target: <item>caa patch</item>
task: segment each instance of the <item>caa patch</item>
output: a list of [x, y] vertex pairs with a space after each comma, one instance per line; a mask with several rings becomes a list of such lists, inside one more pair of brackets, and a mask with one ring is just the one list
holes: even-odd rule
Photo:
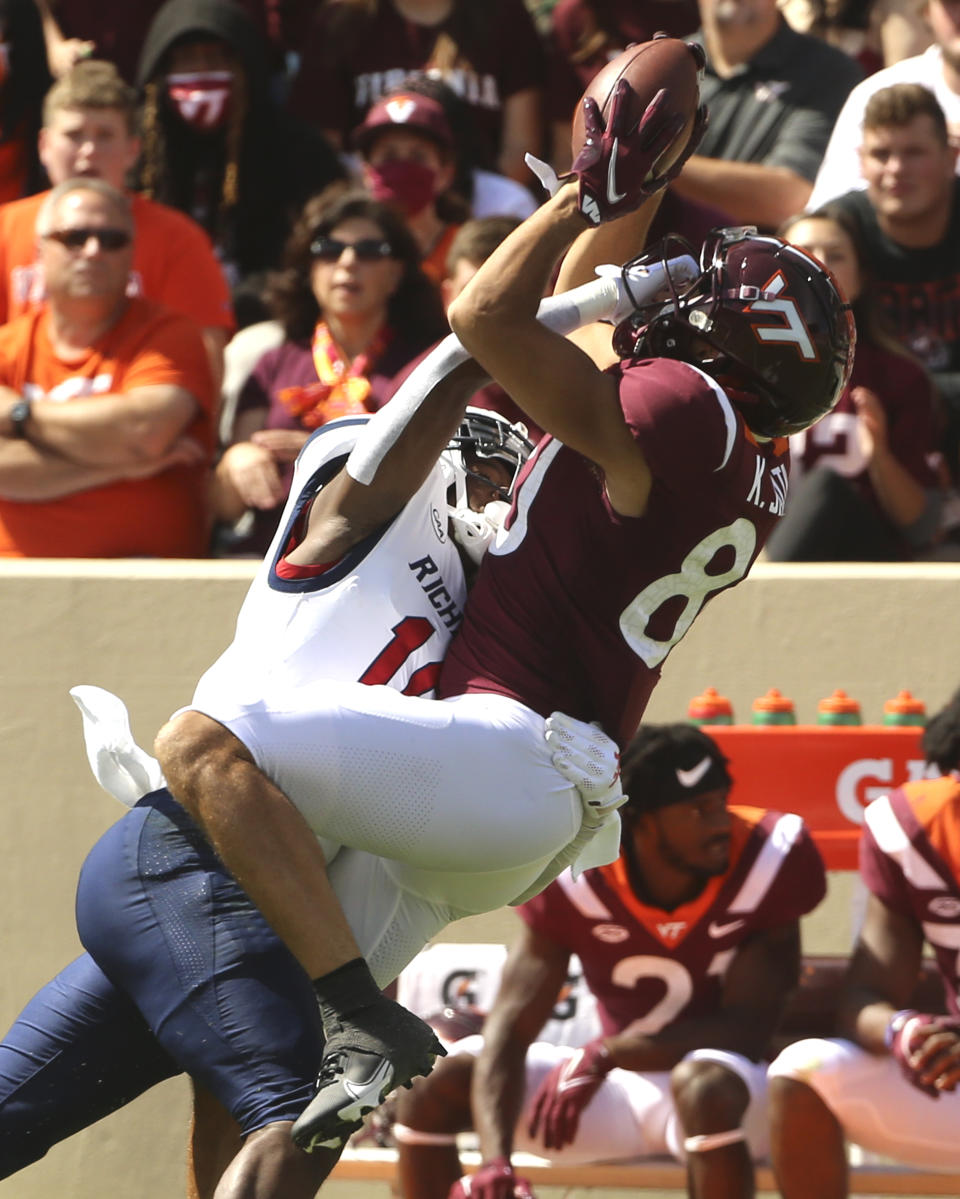
[[613, 924], [598, 924], [592, 930], [593, 935], [598, 939], [606, 943], [620, 943], [630, 938], [630, 931], [621, 925]]
[[949, 896], [940, 896], [933, 899], [929, 902], [928, 909], [931, 914], [945, 919], [954, 918], [960, 915], [960, 900]]
[[443, 518], [435, 506], [431, 510], [431, 518], [435, 534], [440, 542], [445, 543], [447, 538], [446, 533], [446, 521], [444, 516]]

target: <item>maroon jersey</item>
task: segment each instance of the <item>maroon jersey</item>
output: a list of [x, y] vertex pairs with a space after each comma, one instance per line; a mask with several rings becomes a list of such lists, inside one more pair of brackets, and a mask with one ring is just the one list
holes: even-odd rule
[[851, 380], [834, 409], [810, 428], [791, 437], [791, 455], [796, 470], [808, 471], [818, 465], [826, 466], [851, 481], [864, 499], [889, 522], [879, 503], [869, 478], [867, 458], [858, 440], [856, 410], [852, 397], [854, 388], [865, 387], [874, 392], [880, 400], [887, 422], [890, 449], [898, 461], [922, 487], [929, 488], [936, 484], [934, 465], [937, 453], [937, 419], [933, 389], [929, 377], [920, 365], [904, 356], [862, 341], [858, 343]]
[[632, 519], [612, 511], [599, 470], [590, 461], [548, 436], [527, 462], [511, 515], [483, 562], [461, 630], [448, 651], [439, 684], [442, 697], [478, 690], [511, 696], [545, 716], [557, 710], [587, 721], [599, 720], [608, 734], [623, 745], [635, 732], [666, 657], [710, 598], [744, 578], [784, 507], [788, 472], [786, 441], [756, 442], [720, 386], [695, 367], [669, 359], [618, 363], [621, 407], [654, 477], [645, 515]]
[[[407, 72], [425, 70], [443, 80], [465, 101], [473, 121], [474, 149], [480, 165], [494, 167], [498, 156], [503, 103], [514, 94], [543, 85], [547, 67], [541, 41], [523, 0], [482, 0], [482, 20], [456, 12], [435, 26], [421, 25], [400, 15], [390, 0], [380, 0], [376, 14], [366, 23], [333, 38], [330, 30], [345, 28], [336, 2], [319, 8], [292, 93], [291, 104], [300, 116], [324, 129], [338, 131], [344, 138], [361, 122], [368, 109], [387, 92], [401, 85]], [[444, 40], [458, 47], [455, 60], [447, 63], [443, 49]], [[465, 7], [473, 7], [479, 0], [465, 0]]]
[[919, 925], [932, 948], [943, 980], [948, 1010], [959, 1016], [958, 987], [960, 980], [960, 807], [960, 779], [947, 777], [909, 783], [897, 790], [872, 802], [867, 808], [860, 846], [860, 871], [866, 887], [889, 908]]
[[825, 897], [826, 879], [822, 860], [800, 816], [733, 806], [731, 862], [726, 873], [711, 880], [699, 898], [668, 913], [641, 902], [630, 887], [625, 859], [583, 873], [575, 882], [568, 871], [534, 899], [516, 909], [531, 929], [579, 956], [586, 983], [596, 998], [603, 1035], [613, 1035], [640, 1020], [640, 1032], [653, 1033], [678, 1020], [715, 1014], [721, 1001], [724, 975], [738, 948], [760, 931], [791, 923], [812, 909]]

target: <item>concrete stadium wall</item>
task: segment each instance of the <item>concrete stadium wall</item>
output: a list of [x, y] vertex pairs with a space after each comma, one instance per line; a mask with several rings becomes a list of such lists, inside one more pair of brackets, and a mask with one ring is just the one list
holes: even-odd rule
[[[4, 685], [0, 693], [0, 744], [4, 798], [0, 808], [0, 911], [3, 915], [0, 1023], [6, 1029], [32, 993], [80, 951], [72, 918], [76, 875], [92, 842], [122, 813], [120, 807], [94, 784], [84, 756], [79, 715], [66, 692], [75, 683], [95, 683], [121, 695], [129, 706], [134, 733], [145, 747], [168, 714], [189, 699], [197, 676], [230, 641], [236, 612], [253, 570], [252, 563], [65, 562], [0, 563], [0, 642]], [[775, 685], [795, 700], [800, 721], [812, 720], [818, 699], [840, 685], [861, 701], [866, 720], [878, 720], [884, 699], [906, 686], [936, 710], [960, 683], [960, 566], [827, 568], [760, 565], [745, 584], [711, 604], [671, 657], [648, 713], [652, 720], [683, 719], [689, 698], [711, 684], [730, 696], [739, 719], [748, 719], [751, 700]], [[0, 1184], [0, 1199], [98, 1199], [105, 1194], [173, 1197], [183, 1193], [185, 1135], [189, 1118], [189, 1087], [174, 1079], [97, 1126], [59, 1146], [43, 1161]], [[804, 935], [812, 949], [839, 950], [848, 945], [852, 888], [849, 878], [834, 877], [829, 902], [811, 919]], [[504, 911], [464, 922], [450, 930], [446, 939], [464, 941], [511, 939], [514, 917]], [[349, 1195], [345, 1184], [334, 1184], [324, 1193]]]

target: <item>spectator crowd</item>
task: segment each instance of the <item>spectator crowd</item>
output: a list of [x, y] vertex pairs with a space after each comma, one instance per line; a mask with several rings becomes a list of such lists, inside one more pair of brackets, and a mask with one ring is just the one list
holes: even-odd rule
[[[707, 58], [700, 89], [711, 119], [701, 143], [667, 191], [649, 239], [681, 234], [697, 248], [714, 225], [751, 224], [794, 241], [831, 267], [854, 309], [860, 339], [853, 379], [834, 412], [794, 442], [787, 514], [767, 553], [777, 561], [960, 559], [960, 207], [956, 141], [960, 112], [960, 10], [949, 0], [833, 5], [765, 0], [552, 0], [176, 0], [88, 5], [68, 0], [0, 0], [0, 322], [0, 554], [8, 556], [259, 556], [270, 542], [298, 452], [313, 429], [338, 415], [378, 410], [419, 357], [446, 332], [444, 306], [497, 243], [545, 198], [523, 155], [534, 152], [561, 173], [570, 166], [571, 119], [583, 88], [613, 55], [659, 30], [700, 43]], [[510, 396], [490, 387], [482, 401], [516, 420]], [[624, 244], [620, 262], [642, 248]]]

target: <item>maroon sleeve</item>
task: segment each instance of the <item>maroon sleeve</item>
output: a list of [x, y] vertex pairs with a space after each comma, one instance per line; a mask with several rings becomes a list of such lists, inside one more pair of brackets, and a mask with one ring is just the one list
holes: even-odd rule
[[258, 360], [253, 370], [240, 390], [236, 407], [236, 415], [258, 409], [268, 410], [271, 406], [278, 355], [278, 349], [274, 348], [265, 352]]
[[546, 936], [561, 946], [568, 946], [571, 922], [570, 906], [559, 885], [555, 880], [543, 892], [516, 908], [517, 913], [533, 932]]
[[890, 909], [906, 915], [913, 915], [909, 889], [902, 872], [894, 861], [881, 849], [868, 825], [863, 824], [859, 846], [859, 867], [861, 877], [867, 889]]
[[791, 923], [815, 909], [826, 896], [826, 873], [823, 860], [805, 824], [786, 857], [758, 911], [757, 928], [769, 928]]
[[737, 426], [737, 419], [728, 399], [699, 372], [685, 363], [666, 359], [624, 363], [612, 369], [621, 373], [620, 399], [625, 418], [642, 450], [654, 477], [669, 489], [700, 491], [714, 486], [713, 475], [725, 463], [731, 438]]

